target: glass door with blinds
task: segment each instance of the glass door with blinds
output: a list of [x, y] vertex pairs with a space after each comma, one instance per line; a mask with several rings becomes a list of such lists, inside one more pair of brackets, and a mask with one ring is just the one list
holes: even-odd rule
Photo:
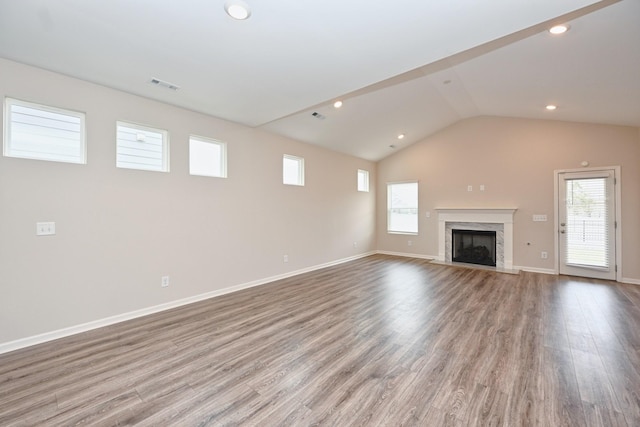
[[615, 205], [615, 170], [605, 170], [601, 171], [559, 173], [558, 189], [559, 201], [558, 223], [559, 227], [559, 273], [564, 274], [612, 280], [616, 280], [615, 251], [615, 228], [616, 224]]

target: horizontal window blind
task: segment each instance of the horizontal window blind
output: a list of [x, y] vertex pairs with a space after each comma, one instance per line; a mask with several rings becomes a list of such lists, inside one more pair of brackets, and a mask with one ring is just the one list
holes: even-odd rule
[[120, 168], [136, 169], [154, 171], [168, 171], [168, 158], [167, 141], [168, 137], [166, 131], [122, 122], [117, 122], [117, 142], [116, 165]]
[[609, 234], [607, 229], [611, 213], [608, 209], [606, 187], [606, 178], [599, 178], [575, 179], [566, 181], [566, 193], [567, 219], [565, 236], [566, 240], [566, 263], [570, 265], [604, 268], [609, 268]]
[[85, 163], [85, 118], [84, 114], [7, 98], [6, 103], [7, 125], [4, 152], [5, 156], [74, 163]]

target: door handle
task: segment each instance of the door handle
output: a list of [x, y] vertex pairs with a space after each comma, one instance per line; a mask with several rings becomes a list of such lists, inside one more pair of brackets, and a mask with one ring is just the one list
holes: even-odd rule
[[564, 227], [566, 224], [564, 223], [559, 224]]
[[563, 234], [565, 233], [565, 230], [560, 230], [560, 233]]

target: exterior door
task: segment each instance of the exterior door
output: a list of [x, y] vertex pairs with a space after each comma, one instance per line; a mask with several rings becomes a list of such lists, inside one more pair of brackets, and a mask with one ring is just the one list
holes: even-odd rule
[[612, 280], [616, 279], [615, 229], [616, 225], [615, 204], [615, 170], [575, 172], [558, 173], [558, 209], [559, 273], [563, 274]]

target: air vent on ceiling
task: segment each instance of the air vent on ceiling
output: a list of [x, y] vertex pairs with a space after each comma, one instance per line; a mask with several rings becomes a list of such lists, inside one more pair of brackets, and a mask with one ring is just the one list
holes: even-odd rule
[[317, 112], [313, 112], [312, 115], [313, 116], [321, 120], [324, 120], [325, 118], [325, 116]]
[[175, 91], [177, 91], [180, 87], [174, 84], [156, 78], [152, 78], [149, 82], [153, 84], [162, 87]]

